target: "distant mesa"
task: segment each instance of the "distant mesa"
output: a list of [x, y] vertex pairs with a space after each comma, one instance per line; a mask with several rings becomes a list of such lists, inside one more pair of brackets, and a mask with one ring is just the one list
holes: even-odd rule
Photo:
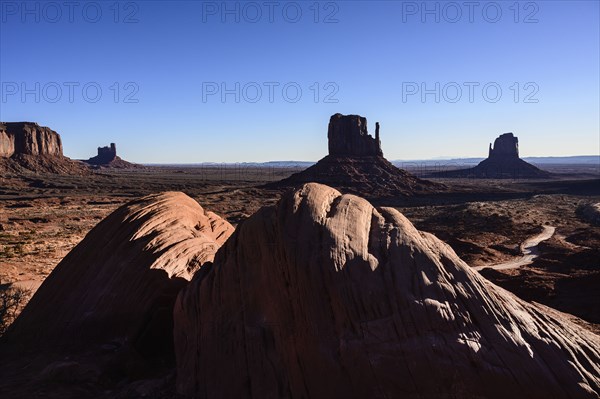
[[84, 161], [89, 164], [96, 167], [117, 168], [138, 168], [143, 166], [135, 164], [126, 161], [117, 156], [117, 151], [115, 142], [110, 144], [109, 146], [102, 147], [98, 147], [96, 156]]
[[111, 143], [110, 146], [98, 147], [98, 152], [97, 156], [93, 157], [88, 160], [88, 163], [99, 164], [107, 164], [113, 161], [118, 158], [117, 155], [116, 147], [115, 143]]
[[17, 173], [26, 171], [40, 173], [75, 174], [86, 174], [88, 169], [84, 164], [70, 159], [63, 155], [62, 141], [59, 134], [47, 127], [41, 126], [33, 122], [0, 122], [0, 170], [4, 172], [11, 171]]
[[420, 179], [407, 172], [392, 165], [383, 155], [380, 137], [380, 124], [376, 123], [375, 138], [369, 134], [367, 128], [367, 118], [357, 115], [344, 115], [337, 113], [330, 117], [328, 132], [328, 144], [329, 154], [323, 158], [316, 164], [279, 182], [268, 184], [268, 188], [292, 187], [311, 182], [323, 183], [345, 192], [359, 194], [369, 197], [396, 197], [437, 191], [445, 189], [444, 185]]
[[519, 156], [519, 145], [518, 138], [511, 133], [504, 133], [495, 139], [493, 147], [490, 142], [488, 157], [473, 168], [439, 172], [434, 174], [437, 177], [456, 177], [479, 178], [547, 178], [552, 175], [548, 172], [544, 171], [529, 163], [523, 160]]

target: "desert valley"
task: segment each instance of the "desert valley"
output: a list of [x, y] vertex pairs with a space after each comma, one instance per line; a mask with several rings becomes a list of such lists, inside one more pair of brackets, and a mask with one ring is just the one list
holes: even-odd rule
[[513, 133], [498, 135], [486, 159], [473, 168], [421, 172], [399, 169], [384, 157], [386, 131], [377, 124], [375, 137], [368, 133], [366, 117], [334, 114], [328, 124], [328, 154], [313, 166], [252, 164], [181, 166], [135, 165], [118, 157], [115, 144], [98, 149], [98, 155], [85, 162], [64, 157], [59, 133], [33, 123], [0, 123], [0, 281], [4, 303], [0, 349], [0, 397], [115, 397], [317, 397], [496, 398], [598, 397], [600, 393], [600, 184], [598, 165], [556, 164], [536, 167], [519, 158], [519, 140]]

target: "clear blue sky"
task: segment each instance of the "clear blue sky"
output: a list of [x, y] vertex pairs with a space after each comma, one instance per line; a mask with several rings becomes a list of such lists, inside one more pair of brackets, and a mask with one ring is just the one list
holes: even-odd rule
[[[316, 2], [228, 2], [225, 10], [220, 2], [100, 1], [66, 5], [62, 2], [0, 1], [0, 121], [35, 121], [61, 133], [66, 156], [79, 159], [94, 155], [97, 146], [115, 142], [122, 157], [133, 162], [181, 163], [286, 160], [318, 160], [327, 152], [327, 123], [332, 113], [356, 113], [368, 118], [371, 133], [379, 120], [384, 154], [390, 159], [485, 156], [489, 142], [502, 133], [512, 131], [519, 137], [522, 156], [598, 154], [600, 150], [599, 15], [599, 1], [548, 1], [526, 2], [479, 2], [471, 9], [462, 2], [342, 1]], [[229, 92], [222, 98], [222, 85]], [[422, 88], [430, 91], [422, 99]]]

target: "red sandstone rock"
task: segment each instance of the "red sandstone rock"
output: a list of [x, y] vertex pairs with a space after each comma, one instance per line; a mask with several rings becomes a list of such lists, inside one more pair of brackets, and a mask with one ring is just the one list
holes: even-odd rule
[[196, 201], [182, 193], [171, 192], [146, 196], [119, 208], [95, 227], [57, 266], [43, 283], [11, 328], [5, 338], [8, 342], [27, 350], [38, 348], [55, 350], [73, 353], [79, 350], [114, 343], [133, 347], [142, 353], [158, 352], [172, 345], [172, 306], [178, 292], [204, 263], [211, 261], [216, 251], [233, 231], [233, 227], [214, 213], [205, 211]]
[[284, 196], [277, 206], [264, 208], [242, 223], [217, 254], [213, 265], [201, 269], [177, 298], [174, 317], [178, 391], [186, 396], [201, 398], [526, 398], [598, 398], [600, 391], [600, 344], [599, 337], [569, 322], [563, 315], [544, 306], [524, 302], [508, 292], [488, 282], [459, 259], [452, 249], [432, 235], [419, 231], [399, 212], [390, 208], [376, 209], [365, 200], [318, 184], [308, 184]]
[[60, 137], [56, 132], [46, 127], [39, 126], [37, 123], [23, 122], [10, 122], [4, 123], [0, 122], [0, 156], [5, 158], [10, 157], [16, 154], [39, 155], [63, 157], [62, 145]]
[[47, 127], [43, 127], [31, 122], [0, 122], [0, 169], [1, 173], [12, 172], [17, 173], [28, 172], [66, 174], [89, 174], [88, 168], [83, 164], [63, 156], [62, 142], [59, 134]]

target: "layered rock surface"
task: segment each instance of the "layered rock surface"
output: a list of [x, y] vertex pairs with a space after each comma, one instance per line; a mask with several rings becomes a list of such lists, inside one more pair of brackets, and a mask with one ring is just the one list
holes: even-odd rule
[[329, 154], [314, 165], [279, 182], [268, 184], [268, 188], [295, 187], [310, 182], [323, 183], [344, 191], [361, 195], [371, 198], [410, 196], [414, 194], [435, 192], [446, 189], [443, 185], [420, 179], [409, 173], [396, 167], [386, 160], [383, 156], [379, 131], [379, 123], [376, 124], [376, 133], [375, 138], [368, 134], [366, 118], [356, 115], [342, 115], [338, 113], [331, 116], [328, 128], [328, 142]]
[[60, 136], [54, 131], [46, 127], [39, 126], [37, 123], [25, 122], [0, 122], [0, 157], [8, 158], [16, 154], [50, 156], [63, 157], [62, 143]]
[[452, 249], [432, 235], [419, 231], [399, 212], [390, 208], [376, 209], [365, 200], [318, 184], [308, 184], [284, 196], [277, 206], [264, 208], [242, 223], [215, 257], [214, 264], [202, 268], [177, 298], [175, 309], [175, 346], [177, 362], [177, 390], [184, 395], [202, 398], [336, 397], [469, 398], [597, 398], [600, 393], [600, 338], [569, 322], [565, 316], [540, 305], [527, 303], [482, 278], [459, 259]]
[[94, 345], [113, 344], [129, 346], [143, 353], [159, 352], [172, 346], [172, 306], [178, 292], [204, 263], [212, 260], [217, 250], [233, 231], [233, 227], [214, 213], [205, 211], [196, 201], [182, 193], [169, 192], [144, 197], [119, 208], [95, 227], [57, 266], [40, 287], [4, 338], [13, 346], [29, 350], [40, 348], [74, 352], [82, 348], [91, 349]]

